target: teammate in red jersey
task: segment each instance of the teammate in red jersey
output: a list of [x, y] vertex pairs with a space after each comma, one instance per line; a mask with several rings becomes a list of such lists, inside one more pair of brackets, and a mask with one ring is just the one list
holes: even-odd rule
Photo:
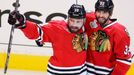
[[[41, 26], [37, 25], [37, 24], [24, 19], [24, 16], [22, 15], [18, 12], [12, 12], [9, 14], [8, 23], [12, 25], [15, 25], [15, 27], [20, 29], [25, 35], [28, 38], [34, 40], [36, 40], [36, 43], [40, 46], [42, 46], [44, 42], [50, 42], [52, 43], [53, 51], [53, 56], [51, 56], [49, 61], [48, 64], [48, 70], [47, 68], [48, 74], [46, 75], [86, 75], [86, 68], [85, 64], [86, 58], [86, 52], [88, 40], [87, 36], [84, 32], [84, 28], [85, 18], [86, 13], [84, 8], [82, 5], [74, 4], [73, 4], [69, 10], [68, 13], [68, 22], [62, 21], [57, 20], [48, 22], [48, 24]], [[17, 21], [19, 22], [16, 22]], [[16, 24], [17, 23], [19, 24]]]
[[[118, 23], [116, 19], [111, 19], [112, 14], [114, 6], [112, 0], [98, 0], [95, 5], [95, 13], [93, 14], [88, 14], [89, 16], [89, 20], [87, 16], [86, 28], [90, 28], [88, 29], [86, 29], [88, 33], [89, 41], [89, 46], [87, 54], [87, 68], [88, 74], [86, 75], [126, 75], [126, 73], [130, 67], [131, 63], [131, 53], [129, 49], [130, 41], [130, 37], [127, 30], [122, 24]], [[90, 17], [90, 16], [94, 16], [94, 19]]]

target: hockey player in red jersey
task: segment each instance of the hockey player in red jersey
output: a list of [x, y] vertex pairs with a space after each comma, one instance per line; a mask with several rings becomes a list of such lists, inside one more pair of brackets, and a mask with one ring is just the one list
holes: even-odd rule
[[[86, 29], [88, 33], [89, 41], [89, 46], [87, 54], [87, 70], [88, 74], [86, 75], [126, 75], [127, 72], [130, 67], [131, 63], [131, 53], [129, 49], [130, 42], [130, 38], [126, 28], [122, 25], [118, 23], [116, 19], [111, 19], [112, 14], [114, 6], [112, 0], [98, 0], [95, 5], [95, 13], [91, 15], [92, 14], [87, 14], [90, 16], [85, 19], [87, 19], [86, 26], [85, 28], [89, 28], [87, 29]], [[91, 18], [91, 16], [95, 16], [96, 19]]]
[[[68, 22], [62, 21], [57, 20], [48, 22], [49, 23], [43, 26], [40, 26], [35, 23], [29, 21], [24, 19], [24, 15], [23, 17], [19, 12], [12, 12], [9, 14], [8, 23], [12, 25], [16, 25], [14, 26], [19, 29], [24, 33], [27, 38], [34, 40], [36, 40], [36, 43], [40, 46], [42, 46], [44, 42], [50, 42], [52, 43], [53, 51], [53, 56], [51, 56], [49, 61], [48, 64], [48, 68], [47, 70], [48, 74], [46, 75], [86, 75], [86, 68], [85, 64], [86, 58], [86, 52], [88, 40], [87, 36], [84, 32], [84, 28], [83, 26], [85, 22], [85, 17], [86, 13], [84, 8], [82, 5], [74, 4], [73, 4], [69, 10], [68, 13]], [[17, 21], [19, 22], [16, 22]]]

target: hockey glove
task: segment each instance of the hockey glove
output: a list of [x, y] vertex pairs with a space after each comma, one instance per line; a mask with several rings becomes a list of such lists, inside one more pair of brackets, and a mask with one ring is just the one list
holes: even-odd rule
[[20, 15], [19, 11], [14, 11], [10, 13], [8, 19], [8, 23], [11, 25], [16, 25], [13, 27], [18, 28], [25, 28], [25, 21], [26, 21], [25, 17], [21, 14]]

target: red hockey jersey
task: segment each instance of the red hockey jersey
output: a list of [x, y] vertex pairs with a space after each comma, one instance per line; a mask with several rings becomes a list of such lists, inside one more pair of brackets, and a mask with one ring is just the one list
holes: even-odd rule
[[95, 19], [95, 18], [89, 17], [94, 15], [95, 14], [89, 14], [86, 24], [86, 29], [88, 34], [89, 40], [89, 46], [87, 54], [87, 70], [88, 74], [86, 75], [125, 75], [129, 68], [131, 63], [131, 53], [129, 49], [130, 42], [130, 38], [128, 33], [125, 27], [117, 22], [118, 21], [114, 21], [110, 24], [104, 28], [101, 28], [100, 26]]
[[85, 62], [86, 60], [86, 51], [84, 50], [80, 52], [77, 52], [77, 51], [73, 49], [72, 41], [73, 37], [77, 34], [70, 33], [67, 28], [67, 25], [65, 21], [52, 21], [47, 24], [48, 25], [40, 26], [32, 22], [26, 21], [26, 28], [22, 29], [21, 29], [27, 38], [37, 40], [43, 43], [46, 42], [51, 42], [52, 44], [53, 52], [53, 56], [51, 56], [48, 64], [48, 73], [54, 75], [71, 75], [73, 74], [78, 75], [76, 74], [82, 75], [86, 70]]

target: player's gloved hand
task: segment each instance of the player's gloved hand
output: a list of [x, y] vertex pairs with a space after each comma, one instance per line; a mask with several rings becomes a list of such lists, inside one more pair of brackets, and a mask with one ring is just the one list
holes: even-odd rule
[[26, 27], [25, 22], [26, 21], [25, 17], [21, 14], [20, 15], [19, 11], [14, 11], [10, 13], [8, 19], [8, 23], [11, 25], [16, 25], [13, 27], [18, 28], [25, 28]]

